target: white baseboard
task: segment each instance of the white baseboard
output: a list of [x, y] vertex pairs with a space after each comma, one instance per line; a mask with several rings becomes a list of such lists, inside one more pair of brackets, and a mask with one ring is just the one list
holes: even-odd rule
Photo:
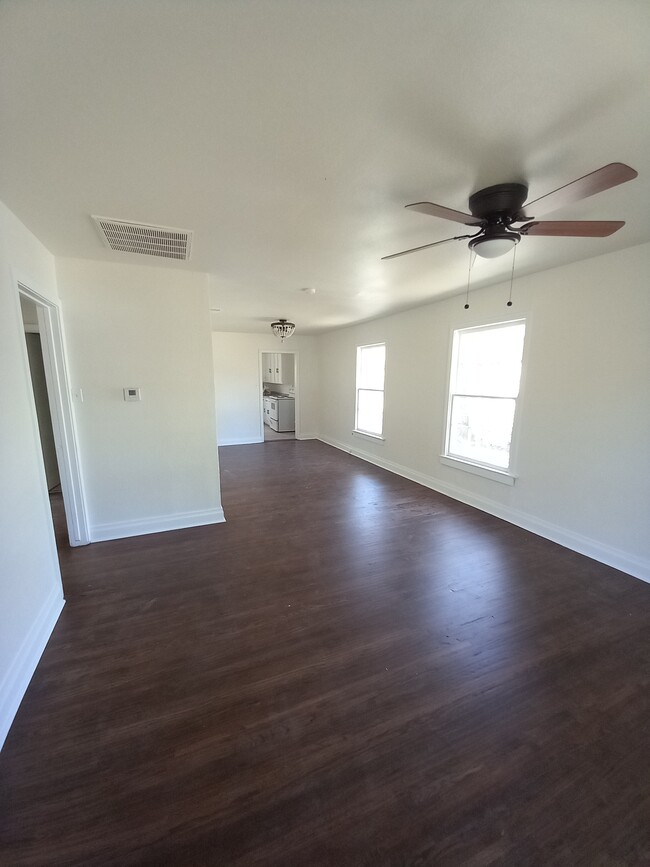
[[320, 436], [321, 441], [361, 459], [492, 515], [607, 565], [650, 583], [650, 564], [623, 551], [594, 539], [566, 529], [530, 514], [510, 508], [490, 499], [476, 495], [454, 485], [444, 483], [437, 479], [410, 469], [405, 466], [383, 459], [361, 449], [352, 448], [343, 442]]
[[136, 536], [225, 522], [223, 508], [218, 509], [180, 513], [130, 521], [118, 522], [91, 526], [90, 532], [92, 542], [106, 541]]
[[61, 588], [56, 588], [42, 607], [25, 637], [20, 648], [0, 686], [0, 749], [1, 749], [36, 668], [56, 623], [65, 602], [61, 594]]
[[[241, 438], [218, 440], [218, 447], [234, 445], [241, 445], [258, 443], [262, 443], [265, 441], [263, 437], [256, 437], [252, 438], [239, 439]], [[300, 441], [307, 440], [314, 440], [319, 438], [316, 433], [312, 433], [308, 434], [301, 434], [300, 436], [296, 436], [296, 439]]]

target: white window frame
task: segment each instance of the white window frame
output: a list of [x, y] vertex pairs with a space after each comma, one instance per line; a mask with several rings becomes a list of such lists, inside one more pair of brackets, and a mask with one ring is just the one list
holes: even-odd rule
[[[516, 442], [520, 404], [523, 389], [526, 354], [529, 332], [529, 323], [526, 317], [519, 317], [516, 319], [459, 328], [452, 330], [450, 361], [448, 376], [447, 405], [443, 443], [443, 451], [439, 458], [442, 464], [493, 480], [508, 485], [514, 485], [517, 476], [513, 469], [515, 462]], [[462, 332], [494, 330], [523, 323], [525, 329], [521, 371], [518, 394], [514, 397], [515, 405], [508, 467], [505, 468], [467, 457], [459, 457], [449, 453], [449, 443], [451, 432], [451, 415], [453, 396], [462, 394], [454, 389], [460, 340], [459, 337]], [[480, 395], [485, 398], [491, 395]]]
[[[355, 393], [355, 416], [353, 433], [365, 437], [376, 440], [384, 441], [385, 437], [383, 436], [384, 424], [385, 402], [385, 380], [386, 358], [386, 341], [382, 341], [371, 344], [357, 345], [356, 366]], [[359, 381], [361, 365], [361, 356], [364, 349], [376, 348], [374, 347], [384, 347], [384, 380], [382, 389], [373, 389], [363, 388], [359, 386]], [[379, 433], [363, 429], [358, 426], [359, 396], [359, 391], [366, 391], [381, 392], [384, 397], [384, 402], [382, 410], [382, 419], [381, 430]]]

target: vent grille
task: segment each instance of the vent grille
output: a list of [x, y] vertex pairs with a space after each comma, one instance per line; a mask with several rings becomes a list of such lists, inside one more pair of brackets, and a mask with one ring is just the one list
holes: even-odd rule
[[188, 260], [190, 256], [192, 240], [192, 232], [180, 229], [153, 225], [134, 223], [116, 219], [92, 216], [107, 247], [113, 250], [181, 260]]

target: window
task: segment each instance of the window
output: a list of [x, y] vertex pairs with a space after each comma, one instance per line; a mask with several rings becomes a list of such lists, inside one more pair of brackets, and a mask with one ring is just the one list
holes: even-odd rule
[[382, 437], [383, 423], [385, 358], [385, 343], [357, 347], [356, 400], [355, 431], [378, 437]]
[[445, 457], [454, 458], [505, 473], [510, 469], [510, 451], [516, 404], [520, 384], [525, 327], [524, 319], [476, 328], [461, 329], [454, 332], [446, 434]]

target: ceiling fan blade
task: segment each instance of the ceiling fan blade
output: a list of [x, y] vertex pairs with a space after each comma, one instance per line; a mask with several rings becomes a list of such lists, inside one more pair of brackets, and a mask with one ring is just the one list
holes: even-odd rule
[[382, 257], [382, 260], [386, 260], [395, 258], [425, 249], [437, 246], [446, 243], [450, 241], [467, 239], [473, 237], [472, 235], [465, 235], [461, 236], [457, 236], [431, 243], [408, 249], [397, 253]]
[[420, 202], [407, 205], [405, 207], [428, 215], [468, 225], [481, 225], [481, 221], [472, 215], [461, 212], [432, 203], [428, 202]]
[[586, 237], [606, 237], [616, 232], [625, 225], [625, 221], [543, 221], [529, 223], [517, 229], [520, 234], [534, 236]]
[[[630, 167], [621, 163], [612, 163], [565, 185], [546, 195], [526, 204], [524, 210], [535, 215], [549, 213], [565, 206], [626, 182], [636, 177], [638, 173]], [[530, 219], [522, 215], [520, 219]]]

